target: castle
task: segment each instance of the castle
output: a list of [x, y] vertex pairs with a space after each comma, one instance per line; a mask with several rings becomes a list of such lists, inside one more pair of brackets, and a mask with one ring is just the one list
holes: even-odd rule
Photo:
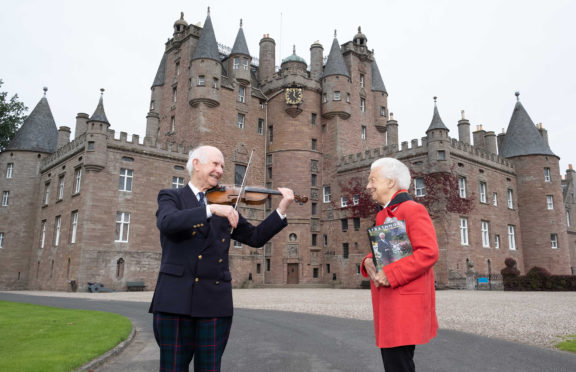
[[[162, 253], [155, 224], [156, 198], [159, 189], [185, 186], [188, 181], [185, 166], [188, 150], [202, 143], [218, 146], [225, 156], [224, 184], [238, 184], [247, 173], [247, 185], [291, 188], [298, 194], [309, 196], [309, 203], [291, 206], [288, 226], [261, 250], [231, 242], [230, 259], [234, 287], [250, 283], [263, 285], [320, 284], [352, 288], [361, 287], [360, 263], [368, 250], [367, 228], [373, 226], [373, 205], [363, 191], [371, 162], [384, 155], [398, 158], [410, 167], [415, 178], [410, 193], [430, 208], [438, 236], [440, 258], [434, 269], [439, 286], [454, 287], [472, 266], [479, 273], [499, 273], [506, 257], [515, 258], [522, 273], [536, 265], [556, 274], [573, 274], [576, 266], [576, 228], [575, 173], [571, 166], [562, 180], [558, 158], [549, 147], [546, 130], [534, 124], [518, 98], [507, 131], [497, 135], [480, 127], [471, 133], [470, 123], [463, 115], [458, 124], [458, 138], [451, 138], [435, 102], [431, 123], [423, 138], [398, 143], [399, 124], [388, 110], [388, 94], [375, 59], [360, 28], [352, 40], [340, 45], [335, 34], [326, 59], [323, 46], [316, 41], [310, 47], [310, 65], [294, 51], [276, 67], [275, 41], [266, 34], [260, 41], [259, 59], [250, 56], [241, 23], [232, 49], [218, 45], [209, 12], [203, 27], [188, 24], [182, 15], [176, 22], [152, 84], [145, 138], [115, 133], [105, 113], [103, 94], [92, 116], [77, 114], [73, 140], [69, 127], [56, 127], [46, 96], [41, 99], [6, 149], [0, 153], [2, 204], [0, 208], [0, 289], [85, 290], [91, 281], [116, 290], [125, 290], [128, 282], [140, 281], [153, 290]], [[272, 195], [264, 205], [241, 206], [240, 213], [256, 224], [274, 209], [278, 199]], [[255, 152], [248, 172], [247, 167], [252, 148]]]

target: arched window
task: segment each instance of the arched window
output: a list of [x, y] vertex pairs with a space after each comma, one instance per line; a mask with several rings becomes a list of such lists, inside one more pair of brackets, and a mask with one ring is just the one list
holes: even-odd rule
[[124, 264], [125, 262], [123, 258], [119, 258], [117, 261], [117, 270], [116, 275], [117, 279], [121, 279], [123, 277], [124, 271]]

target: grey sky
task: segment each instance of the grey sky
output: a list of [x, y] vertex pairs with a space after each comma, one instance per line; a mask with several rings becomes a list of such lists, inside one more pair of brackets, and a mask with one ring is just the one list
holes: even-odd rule
[[328, 54], [335, 30], [340, 44], [352, 39], [360, 26], [375, 54], [389, 97], [389, 108], [399, 122], [399, 135], [401, 142], [423, 137], [432, 118], [433, 96], [437, 96], [440, 114], [452, 137], [457, 138], [457, 123], [464, 109], [473, 129], [478, 125], [498, 133], [507, 127], [516, 99], [513, 92], [520, 91], [520, 100], [535, 123], [541, 122], [548, 131], [552, 151], [561, 158], [561, 173], [576, 160], [576, 132], [573, 109], [576, 98], [576, 21], [576, 1], [558, 0], [550, 1], [518, 0], [448, 1], [444, 0], [322, 1], [165, 1], [103, 0], [99, 1], [19, 0], [4, 3], [0, 15], [0, 78], [4, 80], [2, 90], [17, 94], [31, 110], [42, 96], [42, 87], [48, 86], [48, 99], [58, 126], [67, 125], [73, 129], [77, 112], [93, 113], [98, 101], [100, 88], [106, 88], [104, 99], [106, 113], [113, 129], [143, 136], [145, 132], [145, 117], [149, 107], [150, 88], [163, 52], [165, 40], [172, 36], [172, 26], [183, 10], [187, 23], [204, 23], [209, 5], [217, 42], [232, 47], [241, 18], [250, 53], [257, 58], [259, 41], [265, 33], [276, 39], [276, 64], [291, 54], [293, 44], [299, 56], [309, 62], [309, 46], [317, 40], [324, 46], [324, 55]]

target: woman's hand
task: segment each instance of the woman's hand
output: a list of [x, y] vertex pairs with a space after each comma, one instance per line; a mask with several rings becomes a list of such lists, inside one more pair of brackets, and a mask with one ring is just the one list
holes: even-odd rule
[[384, 286], [389, 288], [390, 284], [388, 280], [384, 271], [376, 272], [376, 268], [372, 260], [373, 259], [365, 259], [363, 262], [366, 271], [376, 287]]

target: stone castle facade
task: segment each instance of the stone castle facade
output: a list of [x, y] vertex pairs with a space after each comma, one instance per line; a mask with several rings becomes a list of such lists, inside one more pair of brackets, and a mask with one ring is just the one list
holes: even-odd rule
[[[232, 242], [229, 252], [234, 286], [250, 283], [270, 285], [319, 284], [356, 288], [362, 284], [359, 266], [368, 249], [366, 229], [373, 225], [374, 207], [363, 191], [371, 162], [382, 156], [393, 156], [405, 162], [414, 173], [413, 195], [429, 207], [435, 223], [441, 255], [435, 271], [439, 286], [455, 286], [471, 267], [482, 273], [499, 273], [506, 257], [515, 257], [522, 272], [539, 265], [556, 274], [571, 274], [576, 266], [576, 229], [575, 172], [570, 168], [562, 180], [558, 158], [550, 149], [545, 128], [535, 126], [518, 99], [506, 135], [478, 128], [471, 134], [470, 123], [463, 115], [458, 124], [458, 138], [451, 138], [435, 104], [431, 123], [424, 138], [398, 143], [399, 124], [388, 110], [388, 94], [372, 51], [360, 29], [352, 40], [341, 45], [335, 36], [326, 59], [323, 46], [316, 41], [310, 47], [310, 66], [295, 51], [276, 68], [275, 41], [266, 34], [261, 40], [258, 60], [250, 55], [241, 25], [231, 50], [218, 44], [209, 14], [203, 28], [188, 24], [183, 17], [175, 22], [173, 37], [169, 39], [153, 82], [145, 138], [115, 133], [105, 113], [102, 95], [93, 115], [77, 114], [73, 140], [69, 127], [56, 127], [46, 96], [41, 99], [8, 147], [0, 153], [2, 204], [0, 208], [0, 289], [86, 290], [89, 282], [99, 282], [114, 290], [125, 290], [127, 282], [140, 281], [153, 290], [160, 261], [159, 234], [155, 225], [156, 195], [161, 188], [182, 187], [189, 181], [184, 167], [189, 149], [201, 144], [217, 145], [225, 155], [224, 184], [238, 183], [246, 171], [252, 149], [255, 153], [247, 173], [247, 185], [292, 188], [296, 193], [310, 197], [306, 204], [290, 207], [288, 226], [261, 250]], [[278, 198], [272, 195], [264, 205], [241, 206], [241, 213], [256, 224], [275, 208]], [[450, 187], [438, 189], [440, 179]]]

